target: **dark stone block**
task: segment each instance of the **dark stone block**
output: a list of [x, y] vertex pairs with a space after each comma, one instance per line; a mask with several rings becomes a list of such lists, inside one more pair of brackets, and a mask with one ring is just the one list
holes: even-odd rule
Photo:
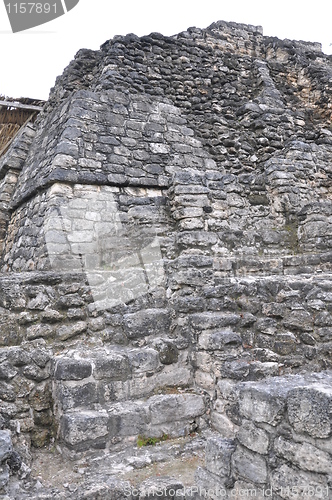
[[116, 353], [111, 353], [107, 355], [101, 355], [95, 358], [94, 359], [94, 365], [93, 376], [98, 380], [102, 379], [113, 380], [122, 380], [124, 381], [131, 378], [131, 371], [128, 358], [122, 354]]
[[79, 359], [60, 359], [57, 363], [54, 376], [58, 380], [81, 380], [89, 377], [92, 373], [92, 366], [90, 361], [83, 360]]
[[124, 315], [124, 327], [127, 338], [134, 339], [152, 335], [158, 335], [162, 332], [167, 334], [170, 327], [170, 320], [169, 311], [165, 309], [148, 309], [133, 313]]

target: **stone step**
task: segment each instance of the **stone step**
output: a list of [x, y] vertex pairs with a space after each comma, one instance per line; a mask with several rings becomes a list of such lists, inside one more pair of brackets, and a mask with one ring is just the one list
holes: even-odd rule
[[278, 424], [287, 413], [289, 423], [299, 433], [305, 433], [315, 438], [327, 438], [332, 436], [332, 370], [308, 374], [299, 374], [286, 376], [277, 379], [273, 378], [258, 382], [242, 382], [238, 385], [239, 393], [239, 412], [241, 417], [259, 423], [264, 423], [274, 426]]
[[153, 396], [147, 400], [129, 401], [106, 405], [99, 410], [72, 411], [62, 415], [60, 419], [59, 432], [61, 442], [68, 448], [75, 451], [84, 451], [91, 448], [96, 449], [108, 448], [117, 443], [125, 441], [132, 442], [139, 434], [148, 437], [161, 437], [165, 434], [169, 437], [178, 437], [187, 435], [201, 427], [201, 417], [206, 413], [206, 406], [202, 394], [182, 393]]
[[140, 349], [136, 348], [112, 346], [96, 350], [87, 357], [83, 351], [73, 351], [63, 356], [58, 356], [54, 361], [54, 392], [58, 407], [58, 412], [65, 412], [76, 409], [95, 409], [102, 405], [114, 402], [145, 397], [153, 395], [156, 391], [171, 387], [176, 388], [185, 387], [191, 384], [192, 378], [192, 371], [186, 360], [187, 354], [176, 349], [164, 342], [159, 350], [148, 347]]
[[[287, 489], [297, 488], [296, 498], [305, 498], [307, 489], [324, 491], [325, 498], [330, 498], [328, 486], [332, 471], [332, 370], [322, 372], [299, 374], [272, 378], [257, 382], [240, 382], [237, 387], [237, 428], [230, 440], [225, 434], [212, 437], [207, 440], [204, 468], [199, 468], [196, 473], [196, 482], [201, 488], [224, 489], [232, 485], [233, 489], [226, 498], [239, 498], [236, 493], [243, 483], [275, 492], [274, 498], [285, 498], [283, 492]], [[221, 406], [225, 406], [225, 400]]]

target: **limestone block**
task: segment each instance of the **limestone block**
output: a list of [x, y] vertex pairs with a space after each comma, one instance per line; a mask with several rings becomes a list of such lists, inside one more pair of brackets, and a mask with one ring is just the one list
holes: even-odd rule
[[57, 386], [55, 394], [56, 394], [56, 399], [58, 403], [60, 408], [64, 411], [66, 411], [80, 407], [83, 408], [90, 408], [93, 404], [97, 403], [100, 397], [99, 394], [97, 384], [92, 382], [88, 382], [88, 383], [76, 385], [68, 385], [63, 383]]
[[0, 465], [0, 490], [5, 487], [8, 483], [9, 479], [9, 469], [8, 465], [4, 464], [2, 465]]
[[128, 357], [125, 354], [112, 352], [105, 354], [101, 353], [96, 355], [93, 360], [93, 375], [95, 379], [100, 380], [126, 380], [131, 377], [131, 370]]
[[220, 433], [221, 437], [226, 438], [234, 438], [238, 428], [227, 416], [216, 411], [211, 411], [211, 427], [216, 430]]
[[[87, 329], [87, 323], [83, 321], [79, 321], [75, 323], [70, 325], [65, 325], [61, 326], [58, 328], [56, 333], [57, 337], [61, 340], [67, 340], [77, 336], [78, 335], [85, 332]], [[71, 300], [69, 305], [73, 305]], [[68, 296], [65, 298], [70, 299]]]
[[0, 380], [9, 380], [13, 378], [18, 373], [16, 369], [9, 363], [6, 361], [5, 361], [0, 364]]
[[204, 332], [200, 335], [198, 344], [205, 349], [212, 350], [223, 350], [226, 348], [238, 347], [242, 342], [241, 336], [229, 329], [224, 330], [219, 331], [212, 333]]
[[86, 411], [81, 413], [65, 414], [61, 420], [61, 436], [65, 443], [70, 446], [77, 447], [81, 449], [86, 449], [99, 442], [103, 442], [107, 439], [109, 418], [106, 412]]
[[161, 332], [167, 335], [170, 325], [169, 311], [165, 309], [147, 309], [137, 312], [124, 315], [124, 327], [126, 335], [131, 339], [139, 338], [151, 335], [155, 335], [159, 336]]
[[16, 399], [16, 395], [11, 384], [5, 382], [0, 380], [0, 400], [11, 402], [14, 402]]
[[304, 310], [294, 310], [289, 313], [285, 316], [283, 323], [287, 328], [291, 328], [296, 330], [305, 331], [312, 331], [313, 327], [313, 319], [310, 313]]
[[296, 432], [303, 433], [308, 433], [311, 437], [326, 438], [332, 435], [332, 388], [328, 380], [318, 383], [313, 384], [309, 386], [292, 389], [288, 395], [287, 402], [288, 417], [291, 424], [294, 428]]
[[118, 403], [112, 406], [108, 411], [109, 417], [109, 423], [110, 435], [115, 437], [120, 436], [124, 437], [137, 435], [146, 433], [150, 417], [148, 405], [142, 402], [126, 402], [124, 403]]
[[218, 476], [225, 477], [229, 476], [231, 471], [231, 458], [236, 449], [235, 441], [228, 439], [216, 438], [212, 438], [208, 438], [206, 445], [205, 467], [208, 471]]
[[2, 464], [10, 455], [13, 449], [12, 447], [12, 443], [10, 431], [6, 430], [0, 430], [0, 464]]
[[92, 367], [91, 362], [83, 359], [80, 359], [60, 358], [57, 362], [54, 375], [56, 380], [81, 380], [90, 376], [92, 372]]
[[271, 381], [271, 383], [261, 384], [253, 384], [243, 385], [240, 390], [239, 409], [241, 415], [249, 420], [252, 420], [256, 422], [265, 422], [271, 425], [275, 425], [280, 422], [284, 415], [286, 407], [286, 391], [280, 383]]
[[240, 316], [236, 314], [226, 313], [203, 312], [191, 315], [190, 319], [192, 326], [196, 329], [202, 330], [212, 328], [219, 328], [231, 326], [236, 325], [240, 320]]
[[202, 396], [193, 394], [172, 394], [168, 395], [155, 396], [149, 399], [149, 404], [151, 415], [151, 424], [160, 424], [166, 422], [171, 422], [175, 420], [190, 419], [202, 415], [205, 411], [204, 401]]
[[271, 486], [274, 493], [286, 500], [303, 500], [303, 498], [329, 498], [329, 490], [326, 477], [318, 474], [308, 473], [299, 470], [284, 464], [272, 472], [271, 479]]
[[202, 388], [207, 391], [212, 395], [214, 393], [215, 387], [215, 378], [213, 375], [202, 370], [197, 370], [195, 373], [195, 381], [198, 387]]
[[179, 357], [179, 352], [176, 346], [173, 341], [161, 339], [155, 339], [154, 344], [159, 353], [159, 357], [160, 361], [163, 365], [169, 365], [173, 364], [177, 362]]
[[233, 471], [241, 478], [250, 482], [262, 484], [266, 483], [267, 479], [267, 465], [265, 460], [262, 456], [252, 452], [241, 446], [238, 446], [236, 450], [232, 456], [232, 465]]
[[50, 374], [50, 367], [42, 368], [35, 366], [37, 365], [33, 363], [29, 365], [24, 367], [23, 372], [24, 376], [29, 379], [39, 382], [40, 382], [49, 378]]
[[269, 444], [269, 436], [264, 430], [257, 427], [249, 420], [244, 420], [237, 434], [237, 438], [241, 444], [253, 451], [262, 454], [266, 454], [268, 450]]
[[306, 442], [300, 443], [293, 442], [285, 439], [280, 435], [274, 442], [274, 448], [277, 454], [298, 467], [303, 470], [332, 475], [332, 455], [321, 450]]
[[50, 383], [48, 382], [43, 382], [36, 386], [30, 393], [28, 399], [29, 403], [34, 410], [40, 411], [48, 409], [52, 406], [52, 397]]
[[147, 348], [142, 349], [132, 349], [128, 351], [127, 355], [131, 366], [134, 372], [138, 372], [155, 371], [159, 364], [159, 357], [158, 353], [155, 349]]

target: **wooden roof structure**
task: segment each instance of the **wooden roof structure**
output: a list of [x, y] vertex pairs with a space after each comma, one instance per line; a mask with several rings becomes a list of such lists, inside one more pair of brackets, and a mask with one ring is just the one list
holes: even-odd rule
[[0, 157], [6, 152], [9, 146], [21, 128], [27, 123], [35, 120], [38, 114], [43, 109], [44, 101], [26, 98], [14, 99], [6, 97], [0, 95]]

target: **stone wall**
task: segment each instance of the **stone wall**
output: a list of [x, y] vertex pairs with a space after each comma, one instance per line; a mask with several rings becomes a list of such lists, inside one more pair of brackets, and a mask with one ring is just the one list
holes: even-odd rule
[[203, 491], [214, 491], [211, 498], [226, 497], [227, 493], [233, 498], [242, 498], [246, 496], [262, 499], [267, 497], [287, 499], [291, 498], [300, 499], [309, 496], [313, 498], [330, 498], [329, 490], [332, 470], [331, 423], [329, 416], [332, 396], [331, 385], [331, 372], [323, 372], [314, 375], [281, 377], [276, 385], [273, 379], [263, 382], [239, 383], [237, 389], [240, 421], [235, 440], [220, 438], [210, 438], [207, 443], [205, 467], [197, 470], [197, 481]]
[[[231, 494], [235, 483], [274, 488], [279, 498], [286, 498], [279, 485], [294, 485], [290, 477], [292, 466], [324, 488], [330, 473], [328, 466], [305, 465], [302, 447], [311, 446], [318, 461], [328, 461], [330, 435], [314, 436], [294, 422], [304, 418], [305, 410], [291, 421], [291, 393], [304, 387], [327, 408], [332, 357], [331, 312], [331, 173], [332, 145], [331, 112], [331, 60], [314, 44], [263, 37], [261, 28], [218, 22], [204, 30], [192, 28], [171, 38], [160, 35], [115, 37], [95, 52], [82, 50], [59, 78], [44, 109], [33, 126], [27, 125], [0, 162], [0, 216], [2, 248], [0, 286], [1, 329], [0, 350], [1, 427], [10, 431], [15, 451], [29, 464], [31, 448], [54, 442], [71, 458], [100, 448], [120, 453], [141, 434], [155, 438], [183, 436], [211, 428], [221, 436], [207, 443], [206, 468], [199, 471], [197, 480], [201, 485], [220, 484]], [[281, 404], [277, 423], [257, 419], [254, 410], [268, 412], [275, 398]], [[328, 410], [316, 420], [319, 428], [332, 420]], [[249, 416], [247, 398], [253, 409]]]

